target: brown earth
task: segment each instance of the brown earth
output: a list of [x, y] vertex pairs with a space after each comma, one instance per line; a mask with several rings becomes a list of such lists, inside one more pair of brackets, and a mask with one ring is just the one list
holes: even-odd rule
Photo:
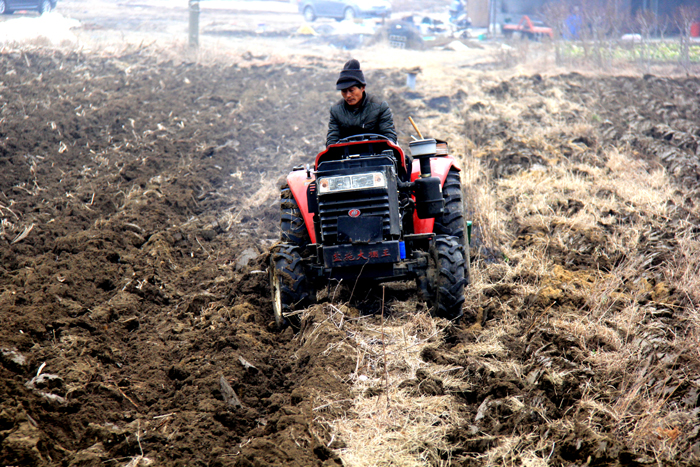
[[[277, 213], [270, 181], [279, 177], [278, 161], [282, 156], [287, 167], [317, 146], [305, 141], [307, 133], [286, 122], [322, 123], [310, 107], [276, 112], [297, 71], [277, 66], [249, 67], [203, 67], [190, 63], [161, 63], [137, 55], [98, 59], [90, 56], [15, 52], [3, 55], [2, 204], [3, 216], [2, 281], [3, 349], [2, 388], [3, 463], [43, 465], [72, 462], [82, 466], [141, 454], [139, 444], [160, 452], [154, 459], [169, 464], [204, 465], [236, 455], [236, 447], [255, 437], [267, 440], [250, 443], [246, 449], [259, 449], [291, 432], [305, 444], [280, 441], [277, 458], [287, 465], [308, 465], [312, 460], [329, 456], [309, 430], [310, 415], [299, 391], [306, 385], [319, 386], [324, 378], [313, 369], [324, 361], [307, 349], [308, 357], [291, 358], [304, 351], [290, 341], [292, 335], [271, 332], [265, 276], [254, 271], [241, 278], [242, 259], [262, 253], [277, 235]], [[243, 409], [227, 411], [218, 380], [224, 376], [240, 397]], [[25, 383], [43, 362], [45, 374], [61, 375], [46, 386], [27, 387]], [[248, 370], [237, 361], [240, 356], [256, 367]], [[61, 398], [41, 398], [38, 391], [50, 392]], [[24, 240], [15, 236], [33, 226]], [[16, 363], [15, 350], [27, 360]], [[260, 257], [256, 269], [266, 269]]]
[[[329, 318], [328, 309], [348, 296], [330, 294], [305, 314], [301, 333], [275, 332], [267, 289], [266, 254], [278, 236], [278, 183], [292, 166], [310, 161], [323, 142], [327, 105], [338, 97], [327, 84], [335, 78], [335, 65], [318, 58], [299, 66], [246, 54], [227, 64], [206, 64], [141, 49], [115, 56], [40, 50], [4, 50], [0, 64], [0, 219], [0, 463], [4, 465], [277, 465], [282, 466], [341, 465], [345, 447], [325, 422], [351, 413], [359, 344], [353, 337], [367, 323], [380, 324], [379, 316], [340, 324]], [[438, 373], [418, 372], [400, 384], [413, 397], [450, 396], [456, 422], [447, 432], [449, 447], [424, 465], [526, 464], [525, 450], [553, 465], [700, 464], [698, 354], [682, 344], [694, 331], [696, 296], [664, 275], [661, 265], [676, 260], [682, 234], [696, 235], [700, 80], [696, 78], [589, 77], [579, 74], [473, 81], [449, 92], [406, 93], [399, 68], [376, 69], [367, 78], [384, 93], [396, 115], [414, 115], [433, 128], [449, 115], [460, 123], [439, 136], [467, 142], [465, 152], [480, 158], [489, 184], [564, 168], [583, 180], [601, 179], [612, 170], [608, 147], [621, 144], [635, 154], [643, 172], [666, 168], [681, 202], [661, 216], [650, 216], [609, 186], [591, 196], [611, 206], [591, 229], [572, 230], [564, 223], [535, 224], [513, 197], [497, 201], [510, 216], [500, 236], [478, 227], [473, 262], [481, 281], [468, 293], [467, 318], [421, 352], [422, 362], [461, 369], [448, 381]], [[595, 405], [620, 400], [631, 391], [656, 397], [676, 418], [662, 426], [649, 425], [644, 443], [630, 436], [629, 421]], [[613, 327], [609, 334], [574, 332], [556, 320], [570, 313], [606, 321], [635, 305], [650, 307], [632, 331]], [[634, 357], [614, 375], [600, 371], [592, 357], [618, 347], [621, 340], [634, 346]], [[397, 322], [425, 311], [408, 286], [409, 296], [398, 289], [389, 300]], [[556, 116], [566, 129], [539, 142], [530, 139], [532, 127], [549, 124], [549, 98], [561, 103]], [[593, 207], [566, 193], [547, 207], [565, 218]], [[545, 272], [526, 267], [527, 259], [516, 254], [535, 246], [543, 251], [553, 268]], [[517, 121], [500, 112], [499, 102], [532, 101]], [[640, 224], [647, 228], [636, 236], [635, 255], [615, 241]], [[604, 298], [590, 291], [632, 262]], [[482, 335], [508, 325], [492, 347], [476, 351]], [[397, 120], [403, 145], [411, 132], [404, 118]], [[320, 412], [321, 399], [342, 401]], [[628, 376], [645, 371], [641, 384]], [[500, 363], [517, 362], [517, 371]]]

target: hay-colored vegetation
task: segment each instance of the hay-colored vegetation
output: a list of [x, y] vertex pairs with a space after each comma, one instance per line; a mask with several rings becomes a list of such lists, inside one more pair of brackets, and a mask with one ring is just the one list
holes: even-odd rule
[[[554, 87], [533, 93], [526, 78], [521, 88], [506, 90], [505, 97], [474, 86], [462, 110], [477, 107], [480, 111], [456, 112], [429, 120], [426, 133], [448, 138], [462, 165], [466, 207], [476, 228], [473, 246], [472, 282], [467, 292], [466, 314], [472, 319], [455, 331], [438, 324], [420, 332], [415, 325], [423, 316], [396, 312], [382, 325], [377, 320], [352, 329], [351, 345], [357, 349], [373, 348], [372, 358], [364, 352], [351, 388], [355, 398], [343, 418], [321, 419], [344, 445], [339, 451], [346, 464], [381, 466], [456, 465], [468, 458], [480, 465], [548, 465], [566, 455], [565, 433], [581, 437], [583, 445], [602, 442], [623, 445], [641, 460], [656, 465], [679, 461], [693, 435], [696, 422], [690, 410], [678, 401], [677, 391], [697, 384], [691, 370], [672, 371], [682, 362], [690, 368], [698, 368], [698, 294], [700, 245], [691, 233], [694, 208], [679, 217], [678, 206], [686, 205], [687, 189], [657, 161], [639, 158], [639, 150], [624, 142], [604, 141], [600, 134], [597, 110]], [[556, 416], [525, 393], [498, 400], [490, 396], [465, 411], [457, 395], [476, 384], [473, 367], [507, 381], [519, 381], [532, 392], [543, 385], [562, 391], [571, 390], [572, 375], [579, 375], [581, 395]], [[489, 449], [471, 453], [460, 450], [454, 433], [475, 441], [493, 430], [479, 424], [505, 410], [513, 420], [532, 410], [542, 420], [540, 436], [528, 430], [495, 440]], [[428, 397], [405, 390], [407, 380], [419, 381], [427, 375], [439, 376], [446, 395]], [[425, 359], [425, 349], [440, 348], [452, 366]], [[511, 131], [503, 138], [488, 133], [503, 121]], [[542, 347], [521, 352], [512, 350], [532, 342]], [[571, 348], [554, 347], [550, 339], [563, 339]], [[446, 345], [447, 338], [457, 334], [459, 343]], [[612, 454], [598, 452], [599, 457], [612, 463]], [[485, 74], [473, 79], [489, 82], [491, 75]], [[466, 88], [470, 79], [458, 80]]]

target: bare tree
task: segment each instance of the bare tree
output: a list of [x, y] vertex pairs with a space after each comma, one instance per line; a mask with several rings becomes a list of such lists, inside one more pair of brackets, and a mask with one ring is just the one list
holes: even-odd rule
[[572, 13], [574, 8], [571, 1], [563, 0], [546, 3], [542, 9], [543, 15], [547, 22], [553, 28], [554, 38], [555, 59], [556, 65], [561, 65], [563, 61], [562, 52], [562, 42], [567, 35], [568, 31], [566, 22]]
[[605, 14], [605, 29], [604, 44], [607, 50], [607, 55], [608, 65], [612, 66], [615, 55], [615, 49], [619, 47], [619, 40], [625, 27], [630, 23], [630, 16], [627, 9], [623, 5], [623, 0], [610, 0], [603, 2], [603, 10]]
[[689, 74], [690, 64], [690, 30], [693, 23], [700, 18], [700, 7], [696, 6], [685, 5], [678, 7], [674, 15], [674, 21], [680, 32], [680, 63], [684, 70]]
[[602, 13], [599, 8], [598, 2], [597, 0], [593, 0], [584, 7], [581, 13], [583, 26], [580, 32], [581, 44], [583, 48], [585, 59], [590, 59], [592, 53], [594, 62], [598, 54], [595, 51], [596, 38], [598, 37], [598, 32], [602, 18]]
[[658, 18], [656, 14], [650, 10], [639, 10], [636, 15], [634, 21], [635, 26], [639, 30], [641, 38], [640, 49], [639, 54], [641, 63], [644, 69], [644, 71], [648, 73], [650, 69], [649, 44], [652, 32], [657, 28], [658, 22]]
[[620, 34], [625, 21], [622, 6], [621, 0], [591, 0], [586, 2], [583, 11], [583, 20], [584, 26], [581, 33], [582, 43], [587, 56], [589, 52], [594, 63], [600, 68], [611, 68], [614, 55], [613, 49]]
[[668, 13], [664, 13], [657, 17], [657, 31], [659, 38], [663, 41], [665, 38], [666, 32], [671, 28], [673, 21], [672, 23], [671, 17]]

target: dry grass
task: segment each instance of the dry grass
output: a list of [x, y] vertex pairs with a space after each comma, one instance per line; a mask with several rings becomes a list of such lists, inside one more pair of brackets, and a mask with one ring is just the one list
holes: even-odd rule
[[[474, 209], [474, 222], [480, 226], [483, 243], [490, 247], [498, 245], [509, 262], [504, 265], [479, 262], [472, 270], [472, 283], [468, 291], [468, 303], [484, 303], [483, 292], [497, 284], [513, 284], [519, 296], [575, 297], [584, 305], [551, 314], [533, 323], [538, 328], [574, 338], [604, 386], [594, 389], [575, 406], [579, 414], [589, 414], [586, 423], [595, 431], [608, 431], [613, 427], [601, 424], [604, 419], [615, 424], [614, 432], [640, 452], [653, 452], [659, 462], [676, 457], [683, 428], [687, 425], [687, 414], [670, 401], [673, 390], [681, 381], [668, 381], [669, 390], [659, 386], [658, 378], [666, 369], [668, 362], [648, 363], [653, 349], [663, 348], [672, 354], [681, 351], [696, 362], [700, 361], [698, 303], [700, 296], [699, 244], [687, 228], [676, 229], [677, 249], [667, 249], [658, 232], [674, 214], [674, 206], [683, 205], [682, 193], [663, 169], [638, 159], [629, 146], [608, 146], [596, 154], [570, 144], [575, 153], [599, 160], [598, 166], [579, 163], [562, 154], [562, 148], [550, 142], [593, 132], [591, 126], [583, 121], [576, 126], [564, 125], [552, 116], [564, 110], [581, 111], [576, 104], [564, 102], [554, 90], [544, 101], [543, 123], [535, 129], [520, 116], [539, 97], [495, 100], [485, 95], [470, 95], [470, 102], [486, 102], [488, 111], [480, 118], [487, 126], [493, 121], [505, 119], [527, 136], [519, 142], [544, 158], [548, 164], [494, 180], [485, 164], [505, 149], [505, 141], [496, 139], [478, 147], [469, 138], [463, 138], [462, 179], [467, 188], [467, 206]], [[482, 330], [477, 342], [452, 349], [485, 360], [480, 363], [496, 371], [519, 374], [523, 366], [503, 351], [504, 336], [520, 332], [522, 323], [513, 317], [520, 301], [499, 304], [504, 313], [496, 326]], [[583, 254], [621, 259], [609, 271], [591, 270], [569, 271], [551, 251], [570, 252], [578, 250]], [[685, 324], [682, 333], [652, 318], [662, 307], [679, 307], [667, 301], [670, 284], [684, 291], [689, 305], [681, 314]], [[515, 458], [516, 447], [528, 442], [516, 437], [485, 454], [485, 466]], [[546, 465], [547, 460], [530, 449], [520, 455], [530, 465]], [[515, 245], [514, 226], [523, 231], [536, 232]], [[661, 253], [673, 259], [652, 269], [652, 260]], [[580, 203], [580, 209], [570, 213], [562, 209], [571, 199]], [[608, 395], [603, 400], [592, 395], [602, 389]], [[606, 384], [619, 388], [611, 393]]]
[[[542, 324], [556, 333], [572, 336], [587, 354], [587, 360], [604, 382], [606, 378], [612, 383], [622, 376], [618, 397], [606, 402], [587, 397], [577, 404], [579, 410], [590, 414], [588, 422], [595, 429], [610, 429], [598, 426], [599, 414], [615, 422], [619, 436], [641, 451], [653, 451], [659, 460], [674, 458], [684, 413], [668, 403], [674, 388], [668, 394], [653, 385], [666, 364], [644, 364], [653, 348], [698, 349], [697, 308], [687, 310], [688, 328], [683, 336], [675, 335], [663, 324], [647, 318], [660, 306], [664, 306], [663, 297], [645, 306], [638, 305], [640, 296], [664, 289], [657, 281], [656, 289], [651, 285], [659, 275], [648, 270], [649, 258], [643, 252], [655, 227], [649, 225], [649, 219], [667, 219], [671, 217], [670, 207], [680, 203], [675, 186], [663, 170], [634, 159], [626, 148], [609, 148], [605, 151], [606, 165], [600, 168], [586, 167], [586, 178], [575, 175], [573, 169], [584, 168], [564, 161], [543, 171], [526, 171], [497, 182], [499, 196], [512, 204], [509, 214], [518, 224], [547, 234], [533, 239], [525, 250], [506, 250], [509, 257], [518, 259], [518, 267], [537, 274], [543, 286], [565, 289], [569, 283], [587, 304], [584, 308], [562, 314]], [[572, 273], [550, 265], [545, 250], [555, 245], [565, 252], [576, 246], [571, 238], [579, 232], [588, 232], [587, 241], [596, 241], [596, 248], [608, 254], [621, 253], [626, 259], [608, 273]], [[680, 249], [669, 252], [675, 260], [665, 264], [663, 273], [667, 282], [683, 288], [691, 303], [698, 303], [698, 242], [685, 232], [677, 238]], [[615, 229], [613, 235], [600, 233], [600, 223], [608, 223], [606, 212], [613, 210], [635, 219], [630, 225]], [[577, 199], [584, 207], [572, 216], [557, 212], [556, 206], [568, 199]], [[490, 222], [491, 228], [496, 228], [504, 222]], [[507, 232], [500, 232], [501, 239], [507, 237]], [[680, 381], [668, 382], [678, 387]], [[604, 195], [596, 196], [602, 188]], [[697, 350], [692, 350], [697, 360]]]
[[455, 423], [454, 417], [455, 409], [449, 396], [433, 397], [408, 397], [401, 391], [391, 391], [389, 396], [392, 402], [388, 407], [381, 401], [360, 397], [354, 401], [352, 418], [336, 420], [331, 425], [335, 431], [346, 443], [346, 448], [339, 450], [345, 464], [349, 466], [402, 466], [449, 465], [441, 459], [441, 452], [448, 452], [452, 447], [445, 440], [446, 431]]
[[[422, 312], [378, 323], [365, 322], [362, 326], [353, 327], [349, 343], [357, 350], [357, 369], [352, 375], [354, 399], [351, 412], [345, 417], [337, 419], [325, 419], [323, 412], [319, 413], [318, 421], [329, 427], [333, 436], [342, 440], [346, 447], [339, 451], [344, 462], [350, 466], [406, 466], [441, 465], [440, 452], [448, 452], [451, 448], [445, 440], [445, 433], [456, 423], [453, 397], [446, 395], [422, 396], [400, 387], [401, 383], [414, 379], [418, 370], [426, 369], [432, 374], [438, 374], [445, 385], [453, 383], [453, 375], [459, 368], [428, 365], [419, 356], [425, 347], [438, 345], [443, 339], [445, 322], [434, 320]], [[340, 323], [338, 315], [343, 307], [328, 306], [329, 320]], [[321, 399], [318, 407], [333, 402]]]
[[[629, 146], [587, 148], [568, 141], [595, 131], [583, 120], [577, 125], [564, 124], [555, 113], [581, 110], [576, 104], [562, 101], [562, 95], [552, 90], [547, 96], [497, 100], [476, 92], [467, 103], [485, 102], [488, 110], [482, 118], [487, 128], [490, 120], [506, 119], [524, 135], [517, 142], [546, 161], [504, 177], [494, 178], [491, 163], [514, 142], [497, 138], [479, 146], [464, 133], [461, 116], [443, 115], [428, 122], [428, 132], [451, 131], [450, 146], [459, 159], [469, 216], [479, 228], [480, 247], [498, 251], [505, 262], [481, 255], [473, 266], [466, 307], [479, 320], [469, 331], [476, 336], [445, 350], [440, 322], [412, 312], [413, 305], [402, 304], [384, 325], [366, 322], [352, 333], [351, 345], [358, 354], [357, 372], [352, 376], [353, 406], [342, 418], [318, 418], [346, 446], [339, 451], [347, 466], [389, 466], [448, 465], [444, 454], [452, 449], [444, 437], [451, 429], [475, 422], [460, 417], [456, 400], [450, 396], [422, 396], [398, 385], [416, 378], [417, 373], [438, 375], [447, 388], [470, 384], [462, 370], [422, 361], [420, 352], [429, 346], [476, 363], [488, 373], [501, 375], [504, 379], [525, 381], [532, 377], [526, 367], [535, 357], [513, 354], [508, 343], [541, 334], [561, 336], [573, 344], [577, 367], [597, 375], [586, 382], [583, 396], [567, 409], [565, 417], [550, 422], [551, 430], [564, 434], [583, 424], [596, 436], [612, 436], [638, 453], [651, 453], [658, 464], [676, 459], [691, 423], [686, 412], [673, 399], [674, 392], [684, 380], [670, 377], [669, 369], [680, 354], [696, 363], [700, 362], [700, 321], [697, 304], [700, 297], [700, 246], [689, 225], [667, 226], [676, 206], [683, 204], [682, 193], [663, 169], [638, 159]], [[515, 462], [533, 466], [551, 465], [557, 442], [534, 435], [499, 436], [496, 444], [476, 458], [484, 465], [508, 465]], [[547, 379], [556, 386], [568, 381], [570, 368], [554, 366], [557, 355], [545, 357]], [[547, 420], [547, 412], [518, 396], [505, 401], [512, 411], [536, 410]], [[521, 116], [534, 102], [545, 102], [538, 128]], [[682, 329], [655, 318], [664, 309], [676, 310], [683, 323]], [[498, 320], [481, 328], [483, 307], [496, 314]], [[668, 292], [675, 286], [687, 297], [684, 309]], [[576, 258], [592, 258], [607, 268], [587, 267]], [[489, 292], [502, 285], [511, 292], [504, 299]], [[521, 311], [532, 316], [523, 322]], [[657, 264], [655, 258], [668, 258]]]

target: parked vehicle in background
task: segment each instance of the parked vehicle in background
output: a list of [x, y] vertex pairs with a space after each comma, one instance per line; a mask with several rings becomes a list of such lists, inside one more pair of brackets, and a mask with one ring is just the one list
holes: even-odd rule
[[391, 16], [391, 4], [386, 0], [301, 0], [299, 3], [299, 12], [302, 13], [306, 21], [310, 22], [314, 21], [318, 18], [333, 18], [337, 20], [353, 20], [356, 18], [365, 18], [372, 17], [385, 18]]
[[553, 39], [553, 32], [552, 28], [546, 25], [543, 21], [524, 15], [520, 20], [518, 24], [507, 24], [503, 25], [502, 30], [503, 34], [507, 37], [526, 37], [535, 40], [539, 40], [546, 36]]
[[56, 6], [57, 0], [0, 0], [0, 14], [11, 14], [15, 11], [28, 10], [36, 10], [41, 14], [53, 10]]

